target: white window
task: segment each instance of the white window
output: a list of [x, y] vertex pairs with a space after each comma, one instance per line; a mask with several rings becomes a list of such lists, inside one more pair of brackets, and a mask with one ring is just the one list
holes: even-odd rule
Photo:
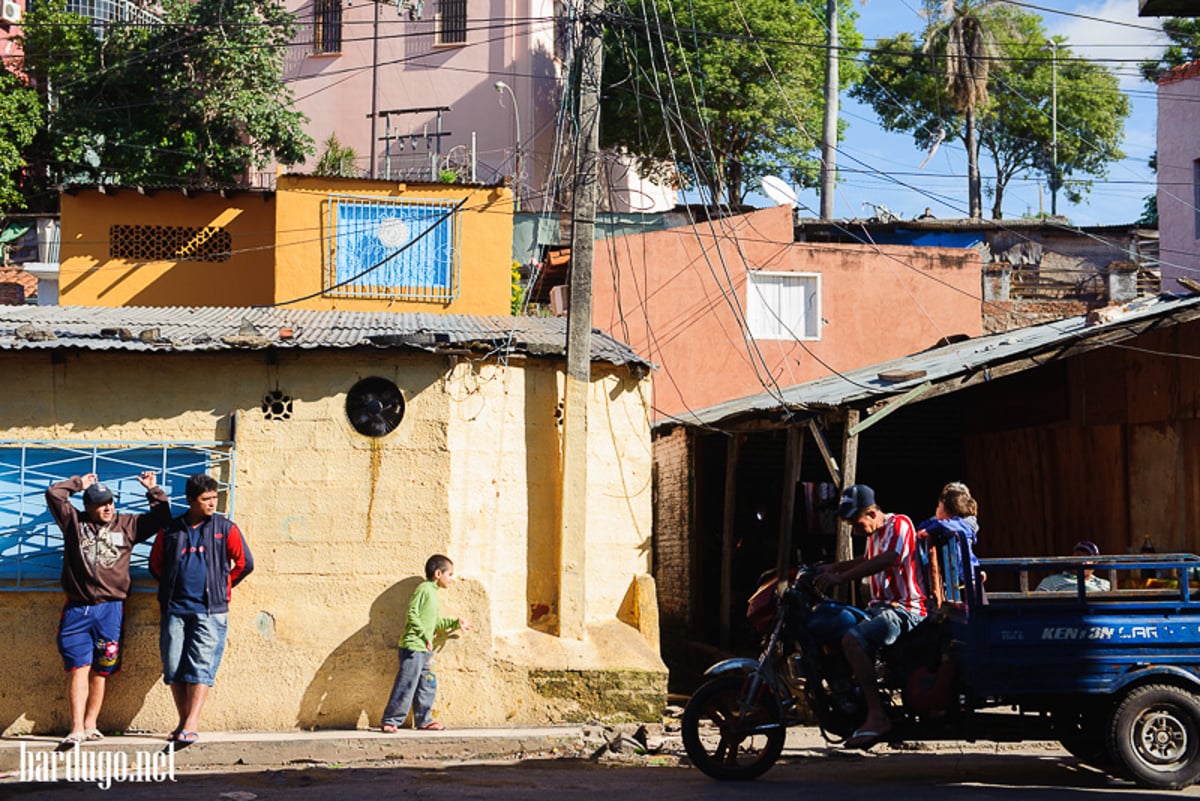
[[746, 314], [751, 335], [757, 340], [820, 340], [820, 274], [753, 270], [747, 272], [747, 295]]

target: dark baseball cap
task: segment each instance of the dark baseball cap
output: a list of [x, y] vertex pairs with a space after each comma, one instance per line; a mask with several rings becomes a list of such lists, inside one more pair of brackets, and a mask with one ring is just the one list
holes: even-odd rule
[[83, 498], [85, 506], [98, 507], [113, 502], [114, 497], [111, 491], [102, 483], [97, 482], [90, 485], [84, 492]]
[[843, 491], [838, 508], [838, 516], [845, 520], [854, 520], [867, 508], [876, 504], [874, 491], [871, 487], [864, 484], [855, 484]]
[[1100, 549], [1094, 542], [1087, 540], [1077, 542], [1073, 548], [1073, 552], [1082, 552], [1087, 555], [1094, 556], [1100, 556]]

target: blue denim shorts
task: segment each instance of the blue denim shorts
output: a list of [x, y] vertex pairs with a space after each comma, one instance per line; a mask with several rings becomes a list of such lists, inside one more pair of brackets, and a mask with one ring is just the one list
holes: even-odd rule
[[167, 613], [160, 627], [160, 650], [163, 667], [163, 679], [165, 684], [188, 683], [212, 686], [224, 651], [228, 624], [228, 613], [175, 615]]
[[852, 636], [858, 641], [865, 651], [872, 653], [880, 647], [894, 643], [900, 635], [914, 628], [924, 617], [908, 610], [888, 605], [876, 604], [868, 608], [869, 619], [858, 624], [848, 632]]
[[89, 667], [98, 675], [112, 675], [120, 669], [120, 645], [123, 623], [123, 601], [109, 601], [95, 604], [67, 602], [64, 606], [60, 619], [57, 640], [58, 647], [66, 671]]

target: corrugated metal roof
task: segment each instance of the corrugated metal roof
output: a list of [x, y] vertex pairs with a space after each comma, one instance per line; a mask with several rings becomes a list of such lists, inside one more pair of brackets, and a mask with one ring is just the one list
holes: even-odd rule
[[[470, 350], [495, 353], [561, 356], [565, 353], [566, 318], [557, 318], [304, 310], [300, 309], [234, 307], [152, 307], [0, 306], [0, 350], [63, 349], [197, 352], [273, 347], [283, 349], [324, 349], [374, 347], [439, 351]], [[591, 359], [619, 365], [652, 366], [628, 346], [601, 331], [592, 332]]]
[[[714, 425], [758, 414], [815, 411], [845, 406], [862, 408], [905, 393], [928, 381], [945, 391], [954, 391], [1002, 373], [1016, 372], [1095, 347], [1127, 340], [1152, 327], [1173, 325], [1200, 318], [1200, 295], [1178, 296], [1164, 295], [1136, 300], [1123, 306], [1123, 314], [1110, 322], [1088, 325], [1084, 315], [1001, 333], [973, 338], [851, 371], [726, 402], [657, 423], [658, 427], [677, 424]], [[885, 381], [880, 374], [897, 371], [910, 371], [921, 374], [906, 381]], [[1040, 357], [1036, 363], [1018, 364], [1034, 357]], [[946, 385], [957, 380], [959, 385]]]

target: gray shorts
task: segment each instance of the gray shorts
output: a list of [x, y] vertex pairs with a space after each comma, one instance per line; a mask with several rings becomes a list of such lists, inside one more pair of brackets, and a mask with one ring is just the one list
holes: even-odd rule
[[904, 633], [911, 630], [924, 619], [923, 616], [905, 609], [883, 604], [875, 604], [868, 608], [867, 613], [870, 617], [855, 626], [848, 633], [855, 638], [867, 653], [873, 653], [883, 646], [892, 644]]
[[161, 623], [160, 632], [160, 649], [163, 666], [163, 676], [165, 684], [188, 683], [212, 686], [224, 651], [228, 624], [228, 613], [176, 615], [168, 613]]

